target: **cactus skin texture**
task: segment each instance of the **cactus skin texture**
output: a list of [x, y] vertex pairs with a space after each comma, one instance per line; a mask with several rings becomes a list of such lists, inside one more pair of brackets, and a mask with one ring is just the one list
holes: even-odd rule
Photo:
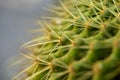
[[25, 54], [25, 56], [31, 60], [31, 64], [28, 68], [23, 71], [23, 76], [25, 73], [30, 74], [24, 79], [27, 80], [120, 80], [120, 29], [120, 0], [68, 0], [62, 0], [64, 1], [60, 1], [61, 5], [62, 6], [56, 6], [52, 9], [50, 11], [54, 12], [55, 17], [45, 17], [51, 21], [43, 21], [39, 22], [44, 28], [45, 34], [42, 36], [27, 43], [24, 46], [28, 48], [34, 50], [29, 54]]

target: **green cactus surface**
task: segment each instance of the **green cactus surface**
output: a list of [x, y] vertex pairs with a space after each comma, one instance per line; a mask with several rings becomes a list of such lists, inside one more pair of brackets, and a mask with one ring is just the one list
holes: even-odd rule
[[48, 20], [46, 21], [39, 21], [38, 23], [42, 26], [43, 26], [41, 30], [44, 31], [42, 36], [32, 40], [24, 45], [28, 50], [32, 50], [30, 54], [24, 54], [24, 56], [28, 58], [31, 65], [30, 65], [19, 74], [16, 78], [21, 75], [23, 75], [27, 74], [27, 77], [25, 77], [25, 80], [120, 80], [120, 0], [61, 0], [59, 6], [55, 6], [49, 11], [53, 12], [54, 16], [50, 17], [44, 17]]

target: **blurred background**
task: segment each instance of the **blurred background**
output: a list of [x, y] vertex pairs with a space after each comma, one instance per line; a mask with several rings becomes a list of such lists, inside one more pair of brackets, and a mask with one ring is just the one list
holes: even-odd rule
[[34, 35], [32, 33], [28, 32], [33, 29], [38, 28], [38, 25], [35, 24], [35, 21], [39, 20], [41, 16], [49, 15], [48, 14], [48, 12], [44, 10], [44, 8], [48, 8], [51, 5], [56, 3], [55, 0], [0, 0], [0, 80], [11, 80], [12, 77], [14, 73], [13, 72], [11, 68], [8, 68], [9, 64], [13, 61], [14, 61], [14, 59], [20, 55], [21, 49], [20, 51], [20, 46], [31, 39]]

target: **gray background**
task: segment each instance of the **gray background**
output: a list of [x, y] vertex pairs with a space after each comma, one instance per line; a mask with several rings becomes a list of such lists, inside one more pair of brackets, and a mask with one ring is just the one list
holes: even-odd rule
[[21, 45], [31, 39], [34, 35], [31, 33], [29, 31], [35, 28], [38, 28], [38, 25], [34, 24], [40, 17], [49, 13], [42, 8], [49, 7], [52, 3], [53, 5], [54, 0], [0, 0], [0, 80], [10, 80], [14, 73], [11, 68], [8, 68], [8, 66], [13, 60], [19, 56], [20, 50], [21, 52], [20, 47]]

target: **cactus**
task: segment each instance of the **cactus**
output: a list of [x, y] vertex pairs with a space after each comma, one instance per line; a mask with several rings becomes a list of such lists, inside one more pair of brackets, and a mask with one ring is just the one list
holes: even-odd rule
[[50, 11], [54, 12], [54, 17], [44, 17], [50, 20], [48, 21], [42, 21], [38, 23], [42, 26], [43, 26], [43, 31], [45, 31], [43, 35], [44, 36], [42, 36], [27, 43], [24, 46], [33, 51], [29, 54], [23, 54], [32, 61], [30, 66], [26, 69], [19, 75], [24, 74], [22, 75], [27, 74], [27, 76], [24, 80], [120, 80], [120, 29], [119, 31], [120, 25], [120, 0], [68, 0], [62, 0], [64, 1], [60, 1], [61, 6], [56, 6], [52, 9]]

